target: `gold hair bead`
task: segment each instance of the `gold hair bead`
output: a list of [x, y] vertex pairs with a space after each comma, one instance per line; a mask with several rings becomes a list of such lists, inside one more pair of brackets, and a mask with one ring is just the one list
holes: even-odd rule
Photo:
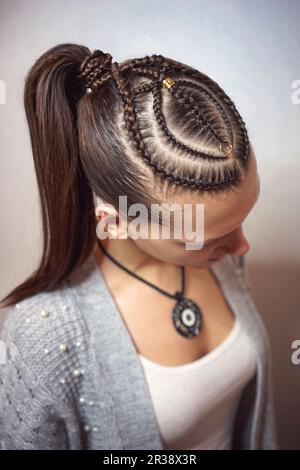
[[162, 82], [162, 86], [169, 89], [170, 88], [176, 83], [169, 77], [166, 77]]
[[230, 155], [232, 153], [233, 147], [230, 143], [223, 143], [225, 144], [220, 144], [220, 146], [221, 150], [222, 150], [228, 155]]

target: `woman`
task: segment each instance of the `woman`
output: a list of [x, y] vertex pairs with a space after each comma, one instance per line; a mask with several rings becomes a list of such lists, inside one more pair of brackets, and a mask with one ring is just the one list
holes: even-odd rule
[[[252, 299], [244, 268], [244, 258], [249, 246], [242, 229], [242, 223], [255, 204], [259, 195], [259, 181], [255, 156], [244, 123], [232, 101], [212, 79], [189, 66], [159, 55], [124, 61], [120, 64], [113, 62], [110, 54], [73, 44], [61, 44], [50, 49], [35, 62], [26, 78], [24, 97], [42, 209], [44, 249], [37, 271], [2, 300], [2, 306], [9, 306], [2, 337], [7, 349], [7, 363], [1, 366], [0, 411], [1, 449], [276, 449], [277, 443], [273, 404], [270, 345], [266, 330]], [[158, 204], [190, 206], [189, 222], [199, 204], [205, 207], [204, 245], [184, 235], [175, 237], [175, 217], [171, 218], [169, 239], [149, 237], [149, 228], [165, 224], [160, 217], [142, 219], [141, 225], [147, 237], [135, 237], [132, 213], [125, 215], [128, 224], [124, 230], [124, 213], [119, 208], [119, 196], [125, 196], [129, 208], [138, 203], [148, 210]], [[114, 226], [108, 222], [114, 213], [116, 217]]]

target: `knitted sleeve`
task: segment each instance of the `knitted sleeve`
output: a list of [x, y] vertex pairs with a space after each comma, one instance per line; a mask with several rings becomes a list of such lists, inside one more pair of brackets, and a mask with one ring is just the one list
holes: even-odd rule
[[71, 347], [69, 352], [65, 352], [67, 343], [72, 346], [78, 341], [83, 341], [82, 332], [84, 327], [75, 308], [62, 302], [64, 293], [60, 291], [59, 293], [39, 293], [7, 309], [7, 317], [0, 332], [1, 349], [0, 368], [0, 449], [24, 449], [45, 450], [80, 449], [87, 445], [82, 430], [83, 425], [79, 404], [81, 381], [77, 376], [77, 369], [86, 368], [86, 352], [76, 346]]
[[[26, 362], [27, 357], [26, 350], [20, 351], [16, 345], [13, 336], [13, 328], [5, 327], [1, 335], [2, 349], [2, 357], [6, 359], [1, 361], [0, 368], [0, 450], [12, 449], [19, 450], [38, 449], [68, 449], [68, 442], [64, 419], [55, 399], [47, 389], [32, 372]], [[6, 354], [3, 353], [5, 347]]]

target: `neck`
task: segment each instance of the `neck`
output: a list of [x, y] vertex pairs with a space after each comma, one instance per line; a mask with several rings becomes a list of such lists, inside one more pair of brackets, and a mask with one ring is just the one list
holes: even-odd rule
[[[178, 267], [164, 262], [141, 250], [130, 237], [125, 239], [111, 239], [101, 240], [101, 244], [111, 256], [128, 269], [152, 282], [152, 283], [161, 285], [167, 288], [177, 285], [179, 277], [179, 271]], [[114, 280], [117, 284], [129, 279], [128, 274], [109, 259], [103, 252], [96, 238], [93, 253], [101, 270], [105, 272], [109, 278]]]
[[[104, 240], [100, 240], [102, 245], [110, 255], [111, 255], [118, 261], [132, 271], [136, 272], [147, 267], [159, 266], [160, 268], [164, 264], [157, 259], [145, 252], [140, 249], [137, 245], [131, 238], [119, 239], [108, 239]], [[95, 245], [93, 251], [99, 261], [101, 257], [101, 264], [106, 258], [110, 264], [112, 262], [106, 257], [101, 249], [98, 244], [97, 240], [96, 238]]]

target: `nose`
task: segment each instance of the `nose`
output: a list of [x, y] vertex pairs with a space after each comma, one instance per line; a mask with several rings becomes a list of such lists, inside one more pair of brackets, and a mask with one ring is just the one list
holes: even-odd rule
[[236, 229], [236, 230], [231, 239], [227, 244], [228, 249], [227, 254], [229, 254], [237, 256], [242, 256], [246, 254], [250, 249], [250, 246], [244, 234], [241, 226]]

